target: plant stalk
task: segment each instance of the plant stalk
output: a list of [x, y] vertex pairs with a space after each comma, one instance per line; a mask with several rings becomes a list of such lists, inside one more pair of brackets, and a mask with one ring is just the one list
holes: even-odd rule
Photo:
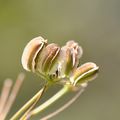
[[52, 118], [67, 108], [72, 104], [73, 104], [73, 101], [74, 103], [83, 92], [85, 88], [83, 87], [81, 87], [75, 96], [67, 102], [62, 106], [53, 112], [40, 119], [41, 120], [48, 120]]
[[45, 91], [47, 89], [47, 85], [45, 85], [42, 89], [37, 92], [26, 104], [16, 113], [14, 114], [12, 118], [9, 119], [12, 120], [18, 120], [18, 118], [32, 105], [32, 103], [33, 105], [35, 101], [39, 98], [40, 98], [44, 90]]
[[60, 98], [71, 90], [71, 86], [67, 85], [66, 84], [63, 88], [52, 97], [41, 105], [30, 112], [30, 115], [29, 113], [27, 119], [31, 118], [30, 117], [35, 115], [41, 112], [47, 108], [56, 101]]

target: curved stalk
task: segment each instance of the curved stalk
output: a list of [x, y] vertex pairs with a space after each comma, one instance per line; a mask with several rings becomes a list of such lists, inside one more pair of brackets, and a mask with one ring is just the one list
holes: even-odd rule
[[48, 120], [52, 118], [67, 108], [77, 100], [79, 96], [83, 93], [84, 89], [84, 87], [81, 87], [80, 89], [75, 96], [66, 103], [61, 107], [55, 111], [51, 113], [40, 119], [41, 120]]
[[27, 115], [29, 116], [25, 119], [29, 119], [30, 117], [35, 115], [41, 112], [47, 108], [56, 101], [60, 98], [71, 90], [71, 86], [67, 85], [66, 84], [63, 88], [52, 97], [41, 105], [30, 112], [31, 113]]
[[40, 90], [27, 102], [18, 112], [14, 114], [12, 118], [9, 119], [11, 120], [18, 120], [19, 117], [28, 109], [39, 99], [40, 99], [43, 93], [48, 87], [49, 85], [48, 84], [46, 85]]
[[39, 98], [35, 99], [37, 100], [35, 101], [34, 102], [30, 107], [22, 116], [20, 119], [21, 120], [25, 120], [25, 119], [29, 113], [34, 107], [40, 99], [44, 93], [45, 89], [41, 92], [41, 95], [37, 97]]

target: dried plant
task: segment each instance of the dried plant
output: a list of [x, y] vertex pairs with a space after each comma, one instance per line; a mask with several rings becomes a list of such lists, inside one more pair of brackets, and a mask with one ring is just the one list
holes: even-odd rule
[[[74, 41], [68, 41], [65, 46], [61, 47], [58, 45], [54, 43], [48, 44], [46, 40], [41, 37], [37, 37], [33, 39], [26, 45], [26, 46], [23, 52], [22, 59], [22, 64], [24, 69], [31, 72], [38, 74], [41, 78], [45, 79], [45, 84], [42, 89], [41, 89], [17, 112], [9, 119], [12, 120], [19, 120], [17, 119], [23, 120], [27, 120], [34, 116], [38, 114], [47, 108], [53, 103], [70, 91], [75, 92], [76, 92], [76, 95], [69, 101], [63, 106], [62, 105], [59, 109], [54, 112], [49, 114], [42, 118], [40, 119], [43, 120], [47, 120], [51, 118], [59, 113], [69, 106], [79, 97], [86, 87], [89, 81], [90, 81], [96, 78], [99, 67], [94, 63], [90, 62], [84, 64], [80, 66], [79, 67], [79, 62], [83, 52], [82, 48]], [[18, 92], [24, 77], [24, 74], [20, 74], [17, 81], [13, 88], [13, 89], [10, 94], [10, 89], [12, 85], [12, 81], [10, 80], [6, 80], [4, 84], [0, 99], [0, 120], [5, 120], [6, 116], [8, 113], [11, 107]], [[51, 86], [55, 84], [58, 84], [63, 86], [64, 87], [60, 90], [53, 96], [47, 100], [39, 106], [36, 107], [36, 104], [44, 94], [46, 92], [48, 88], [53, 87]]]

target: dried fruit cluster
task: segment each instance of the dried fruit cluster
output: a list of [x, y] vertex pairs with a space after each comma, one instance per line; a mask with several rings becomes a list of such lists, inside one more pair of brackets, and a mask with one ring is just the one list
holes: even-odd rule
[[23, 52], [22, 59], [22, 64], [25, 70], [26, 69], [27, 71], [31, 71], [38, 74], [45, 79], [53, 81], [56, 81], [63, 82], [63, 80], [65, 80], [64, 82], [74, 85], [76, 85], [76, 84], [90, 80], [91, 80], [91, 75], [93, 79], [94, 77], [92, 76], [95, 76], [97, 71], [98, 71], [98, 67], [94, 63], [90, 62], [78, 67], [80, 59], [82, 55], [83, 51], [81, 47], [76, 42], [72, 41], [68, 41], [65, 46], [61, 47], [55, 43], [47, 44], [47, 40], [45, 40], [41, 37], [37, 37], [33, 39], [28, 43]]

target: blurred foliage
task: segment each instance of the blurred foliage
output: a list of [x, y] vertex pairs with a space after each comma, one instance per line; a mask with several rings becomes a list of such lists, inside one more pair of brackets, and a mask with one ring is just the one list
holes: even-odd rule
[[[100, 74], [98, 78], [93, 82], [89, 85], [84, 94], [69, 108], [62, 113], [52, 119], [55, 120], [81, 120], [116, 120], [120, 119], [119, 110], [120, 112], [120, 96], [119, 94], [120, 90], [119, 83], [120, 85], [119, 76], [120, 54], [119, 55], [120, 43], [120, 1], [118, 0], [59, 0], [22, 0], [18, 1], [14, 0], [0, 0], [0, 64], [0, 89], [5, 78], [8, 77], [15, 79], [19, 72], [24, 71], [21, 65], [21, 61], [20, 61], [23, 49], [27, 42], [33, 38], [39, 36], [39, 35], [49, 40], [47, 42], [55, 42], [61, 45], [65, 44], [65, 42], [72, 39], [78, 42], [83, 47], [84, 53], [81, 63], [89, 61], [95, 62], [96, 64], [100, 66]], [[11, 113], [12, 114], [31, 97], [35, 93], [40, 89], [43, 82], [39, 77], [31, 73], [26, 73], [26, 79], [19, 95]], [[46, 111], [49, 112], [53, 110], [63, 103], [67, 99], [67, 97], [62, 99]], [[51, 96], [56, 91], [58, 86], [54, 88], [49, 90], [45, 97]], [[37, 120], [40, 117], [37, 118], [33, 118]]]

